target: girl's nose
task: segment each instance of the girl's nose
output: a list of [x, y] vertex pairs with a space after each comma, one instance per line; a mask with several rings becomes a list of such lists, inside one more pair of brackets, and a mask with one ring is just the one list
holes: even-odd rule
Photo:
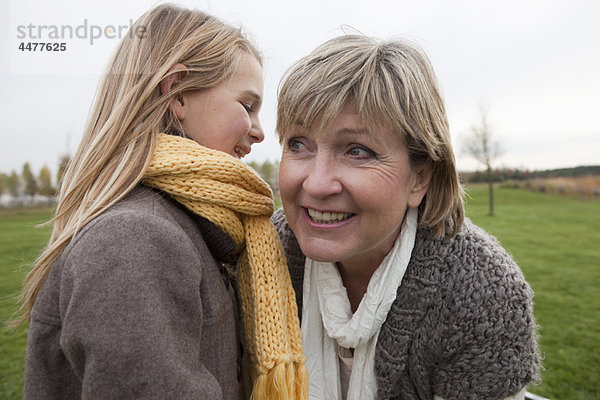
[[261, 125], [257, 117], [255, 121], [254, 121], [249, 134], [250, 139], [252, 143], [259, 143], [263, 141], [265, 137], [264, 132]]

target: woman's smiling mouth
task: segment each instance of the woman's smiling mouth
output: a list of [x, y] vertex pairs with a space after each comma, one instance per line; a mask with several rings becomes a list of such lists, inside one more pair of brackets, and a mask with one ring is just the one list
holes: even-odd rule
[[343, 221], [348, 219], [356, 214], [349, 213], [345, 213], [324, 211], [314, 210], [316, 209], [305, 208], [309, 217], [312, 222], [319, 224], [329, 224]]

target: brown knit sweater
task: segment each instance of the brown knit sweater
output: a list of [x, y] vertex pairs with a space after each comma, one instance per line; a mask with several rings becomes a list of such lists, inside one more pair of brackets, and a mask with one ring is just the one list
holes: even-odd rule
[[[446, 399], [504, 399], [539, 379], [540, 359], [537, 348], [535, 323], [532, 308], [532, 292], [520, 269], [495, 239], [467, 220], [458, 235], [451, 239], [436, 238], [430, 230], [419, 229], [411, 259], [394, 303], [380, 331], [376, 348], [375, 365], [379, 399], [433, 399], [434, 394]], [[278, 210], [272, 218], [283, 242], [300, 313], [302, 309], [302, 292], [304, 257], [282, 211]]]

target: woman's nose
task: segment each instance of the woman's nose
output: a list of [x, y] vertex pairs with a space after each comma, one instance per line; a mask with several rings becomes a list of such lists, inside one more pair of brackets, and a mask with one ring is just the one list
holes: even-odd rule
[[310, 168], [308, 168], [307, 173], [303, 182], [303, 189], [311, 196], [315, 198], [325, 198], [342, 192], [343, 186], [337, 174], [337, 169], [334, 160], [329, 160], [325, 157], [321, 157], [318, 155], [313, 158]]

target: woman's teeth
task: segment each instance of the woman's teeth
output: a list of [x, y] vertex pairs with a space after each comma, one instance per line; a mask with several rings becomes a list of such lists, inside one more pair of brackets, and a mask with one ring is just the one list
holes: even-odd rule
[[308, 213], [310, 217], [313, 222], [325, 224], [342, 221], [352, 216], [352, 213], [323, 212], [312, 209], [307, 209]]

